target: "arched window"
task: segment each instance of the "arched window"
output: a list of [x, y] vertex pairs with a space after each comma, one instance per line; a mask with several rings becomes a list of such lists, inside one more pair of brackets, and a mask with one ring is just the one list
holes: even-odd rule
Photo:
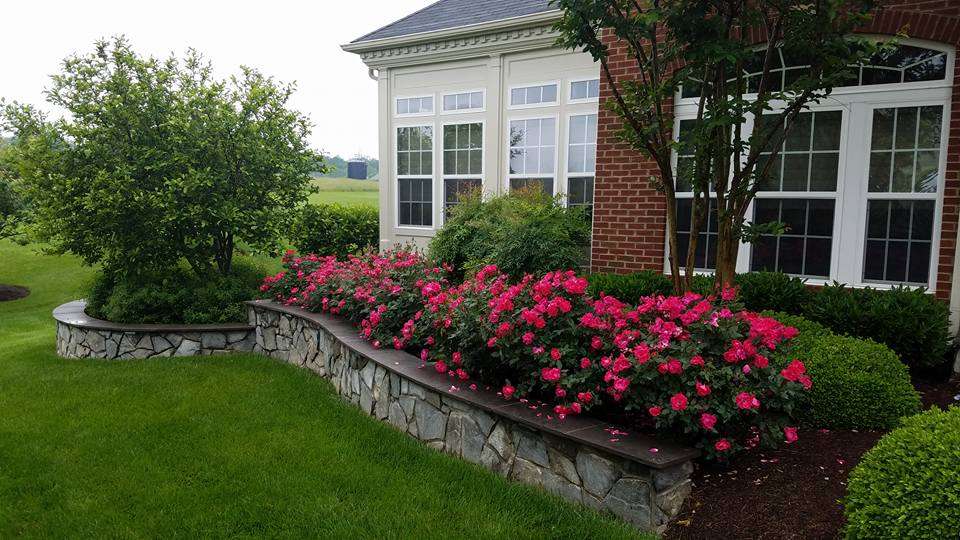
[[[780, 221], [789, 227], [784, 235], [763, 237], [752, 244], [741, 244], [737, 271], [775, 270], [808, 278], [812, 284], [836, 281], [856, 286], [906, 284], [936, 288], [945, 167], [955, 50], [925, 43], [905, 43], [881, 53], [857, 68], [855, 77], [832, 94], [801, 113], [775, 159], [770, 180], [761, 186], [747, 215], [755, 223]], [[675, 136], [679, 138], [695, 123], [698, 102], [696, 85], [685, 85], [675, 104]], [[802, 58], [791, 58], [778, 49], [774, 88], [780, 90], [810, 67]], [[712, 272], [715, 248], [713, 214], [699, 240], [696, 266], [700, 271]], [[690, 200], [693, 194], [681, 178], [677, 186], [680, 244], [689, 241]], [[757, 119], [749, 115], [743, 127], [745, 137], [781, 112], [773, 109]], [[749, 89], [756, 91], [762, 67], [759, 58], [743, 71]], [[682, 172], [685, 155], [676, 155], [678, 170]]]
[[[856, 76], [841, 87], [848, 87], [944, 80], [947, 69], [947, 52], [913, 45], [901, 45], [884, 50], [873, 56], [868, 63], [858, 66]], [[804, 58], [792, 57], [779, 47], [775, 52], [771, 72], [771, 91], [779, 91], [786, 87], [809, 69], [810, 65]], [[752, 60], [744, 65], [743, 74], [747, 84], [748, 93], [757, 93], [760, 83], [766, 50], [762, 49], [757, 51]], [[694, 98], [700, 95], [700, 82], [693, 78], [692, 83], [684, 84], [681, 93], [681, 98]]]

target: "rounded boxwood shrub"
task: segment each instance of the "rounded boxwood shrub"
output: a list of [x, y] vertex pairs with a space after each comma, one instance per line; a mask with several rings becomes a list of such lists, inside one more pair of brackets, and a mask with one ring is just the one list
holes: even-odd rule
[[587, 249], [590, 239], [590, 227], [586, 214], [582, 209], [565, 207], [561, 199], [522, 190], [483, 201], [479, 194], [464, 196], [428, 246], [431, 259], [451, 265], [457, 275], [473, 273], [486, 265], [493, 264], [506, 274], [518, 278], [525, 274], [543, 274], [556, 269], [578, 269], [587, 262]]
[[136, 277], [105, 273], [100, 274], [94, 279], [87, 296], [87, 313], [94, 317], [117, 323], [144, 324], [208, 324], [246, 321], [247, 316], [244, 302], [256, 298], [264, 269], [248, 262], [237, 260], [229, 275], [214, 273], [202, 279], [188, 269], [180, 267], [160, 272], [150, 272]]
[[641, 297], [653, 295], [670, 295], [673, 291], [673, 285], [669, 278], [660, 272], [648, 270], [628, 274], [618, 274], [600, 273], [589, 275], [588, 280], [590, 285], [588, 291], [592, 296], [599, 297], [601, 293], [611, 296], [628, 303], [636, 303]]
[[785, 364], [794, 358], [802, 359], [813, 382], [812, 390], [807, 394], [808, 402], [800, 415], [805, 424], [820, 428], [865, 429], [888, 429], [896, 426], [901, 417], [916, 413], [920, 406], [919, 396], [912, 385], [908, 371], [894, 352], [884, 345], [872, 341], [837, 335], [822, 325], [800, 317], [781, 313], [766, 312], [785, 325], [796, 327], [800, 333], [793, 341], [794, 346], [789, 356], [776, 358], [775, 361]]
[[935, 408], [904, 420], [902, 426], [882, 438], [875, 448], [866, 453], [861, 462], [851, 473], [844, 505], [847, 521], [846, 536], [850, 539], [885, 538], [915, 538], [944, 539], [960, 537], [960, 408], [951, 407], [945, 411]]
[[293, 226], [290, 240], [300, 253], [312, 253], [320, 255], [334, 255], [342, 259], [351, 254], [356, 254], [368, 248], [377, 246], [379, 237], [379, 214], [376, 208], [364, 205], [348, 206], [337, 204], [308, 204], [300, 212]]
[[758, 311], [770, 309], [775, 309], [781, 312], [796, 314], [802, 313], [811, 295], [803, 279], [798, 278], [779, 272], [751, 272], [737, 275], [735, 281], [739, 289], [739, 297], [747, 309]]
[[830, 328], [836, 333], [870, 339], [887, 345], [911, 368], [930, 368], [942, 365], [950, 343], [949, 330], [949, 310], [947, 305], [922, 289], [899, 287], [888, 290], [880, 290], [869, 288], [858, 289], [837, 284], [826, 286], [812, 296], [803, 315]]

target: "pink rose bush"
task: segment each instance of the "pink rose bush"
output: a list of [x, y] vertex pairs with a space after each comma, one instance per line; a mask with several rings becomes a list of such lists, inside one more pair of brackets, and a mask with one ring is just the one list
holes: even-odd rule
[[499, 388], [504, 399], [534, 398], [553, 401], [557, 419], [593, 410], [602, 414], [634, 411], [655, 430], [682, 437], [713, 458], [723, 459], [741, 449], [798, 440], [791, 413], [811, 383], [799, 358], [780, 370], [769, 363], [773, 353], [787, 353], [796, 329], [742, 309], [733, 290], [726, 290], [716, 297], [695, 295], [643, 297], [638, 305], [628, 305], [611, 296], [593, 298], [586, 295], [587, 281], [570, 270], [512, 280], [490, 265], [459, 284], [449, 283], [445, 269], [433, 266], [413, 251], [397, 251], [339, 261], [315, 256], [284, 258], [288, 270], [264, 281], [263, 293], [280, 302], [345, 316], [360, 325], [361, 334], [375, 345], [408, 349], [455, 381], [483, 382]]

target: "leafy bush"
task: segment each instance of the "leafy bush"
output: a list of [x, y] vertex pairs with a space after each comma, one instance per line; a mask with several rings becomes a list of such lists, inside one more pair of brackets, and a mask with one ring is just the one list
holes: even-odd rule
[[586, 262], [586, 251], [590, 238], [590, 229], [585, 212], [581, 209], [565, 207], [560, 200], [535, 193], [517, 192], [484, 201], [477, 194], [464, 198], [430, 243], [429, 251], [432, 258], [450, 264], [459, 275], [477, 271], [487, 264], [495, 264], [504, 272], [516, 278], [528, 273], [541, 274], [557, 268], [578, 268]]
[[911, 368], [937, 367], [943, 364], [950, 343], [949, 330], [949, 309], [945, 303], [928, 294], [922, 289], [899, 287], [887, 290], [849, 288], [842, 285], [825, 286], [812, 297], [804, 313], [807, 318], [820, 323], [838, 333], [869, 339], [886, 344]]
[[379, 213], [376, 208], [362, 205], [356, 206], [346, 206], [338, 204], [311, 204], [304, 207], [294, 223], [291, 235], [292, 244], [302, 253], [312, 253], [326, 255], [335, 255], [340, 258], [359, 253], [368, 248], [377, 246], [379, 237]]
[[852, 539], [883, 538], [911, 538], [938, 539], [957, 538], [960, 533], [960, 407], [951, 407], [945, 411], [935, 408], [904, 420], [903, 426], [884, 436], [874, 448], [865, 454], [861, 462], [851, 473], [844, 505], [847, 520], [846, 537]]
[[801, 314], [808, 301], [811, 294], [807, 288], [804, 280], [778, 272], [751, 272], [737, 275], [735, 281], [740, 291], [739, 297], [747, 309], [755, 311], [761, 311], [771, 309], [794, 314]]
[[672, 282], [662, 272], [648, 270], [628, 274], [620, 274], [598, 273], [588, 276], [589, 286], [588, 292], [592, 296], [597, 297], [602, 293], [629, 302], [638, 302], [641, 297], [653, 295], [670, 295], [673, 290]]
[[173, 323], [200, 324], [238, 322], [246, 321], [247, 317], [244, 302], [256, 297], [259, 283], [264, 272], [261, 267], [238, 261], [228, 276], [215, 273], [204, 279], [183, 268], [128, 277], [103, 273], [97, 275], [89, 291], [87, 311], [91, 316], [118, 323], [142, 323], [146, 324]]
[[824, 326], [797, 316], [767, 312], [782, 323], [798, 329], [799, 335], [793, 340], [794, 348], [790, 356], [778, 355], [773, 362], [784, 366], [794, 357], [802, 358], [814, 384], [812, 389], [805, 397], [807, 403], [800, 415], [805, 424], [820, 428], [869, 429], [889, 429], [897, 425], [901, 418], [917, 412], [920, 406], [919, 396], [912, 385], [907, 368], [887, 346], [872, 341], [836, 335]]
[[553, 413], [562, 418], [600, 405], [616, 411], [645, 410], [656, 429], [686, 437], [712, 457], [723, 458], [740, 449], [796, 439], [790, 416], [811, 383], [802, 361], [794, 361], [782, 369], [767, 360], [777, 351], [787, 349], [795, 331], [770, 318], [742, 311], [731, 288], [713, 302], [693, 293], [680, 297], [645, 297], [637, 307], [628, 306], [610, 295], [595, 300], [586, 294], [588, 282], [571, 271], [549, 272], [537, 278], [528, 274], [516, 281], [491, 264], [478, 270], [471, 278], [458, 285], [450, 285], [442, 269], [430, 267], [418, 254], [401, 251], [340, 261], [333, 257], [287, 257], [285, 271], [266, 279], [262, 289], [266, 297], [291, 305], [338, 314], [360, 324], [362, 335], [377, 347], [390, 343], [397, 349], [420, 348], [421, 359], [463, 386], [481, 382], [503, 386], [502, 395], [556, 399]]

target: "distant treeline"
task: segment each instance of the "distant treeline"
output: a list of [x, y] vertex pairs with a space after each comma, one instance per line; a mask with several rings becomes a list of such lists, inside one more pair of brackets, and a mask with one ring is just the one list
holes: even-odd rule
[[[336, 156], [325, 156], [325, 164], [327, 168], [327, 172], [317, 176], [326, 177], [346, 177], [348, 168], [347, 165], [347, 160], [338, 155]], [[378, 179], [379, 163], [378, 159], [362, 156], [357, 157], [367, 162], [367, 179]]]

